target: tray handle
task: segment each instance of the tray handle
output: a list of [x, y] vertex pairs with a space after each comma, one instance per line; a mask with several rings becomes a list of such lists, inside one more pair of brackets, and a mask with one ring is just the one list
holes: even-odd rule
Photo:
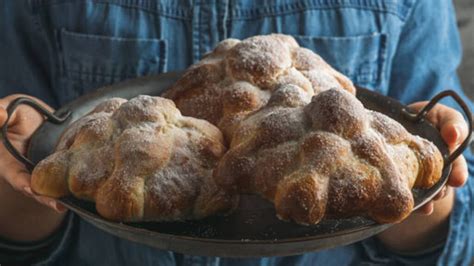
[[64, 114], [60, 116], [58, 116], [52, 113], [33, 99], [26, 97], [19, 97], [12, 101], [7, 107], [7, 118], [4, 124], [1, 129], [2, 134], [1, 135], [3, 143], [5, 147], [10, 153], [13, 156], [19, 161], [24, 164], [27, 169], [31, 171], [35, 166], [33, 162], [16, 149], [8, 138], [7, 131], [8, 133], [8, 124], [14, 112], [18, 106], [24, 104], [30, 106], [34, 109], [41, 114], [46, 117], [46, 120], [51, 122], [55, 124], [60, 124], [67, 120], [70, 116], [72, 112], [68, 111]]
[[410, 112], [405, 109], [403, 110], [409, 119], [415, 122], [422, 121], [426, 116], [429, 111], [442, 99], [448, 97], [452, 97], [456, 102], [463, 110], [467, 120], [469, 129], [468, 134], [466, 138], [459, 147], [446, 158], [445, 165], [451, 164], [468, 146], [470, 142], [472, 133], [473, 125], [473, 116], [466, 103], [455, 91], [451, 90], [447, 90], [441, 92], [433, 97], [425, 107], [419, 112], [415, 114]]

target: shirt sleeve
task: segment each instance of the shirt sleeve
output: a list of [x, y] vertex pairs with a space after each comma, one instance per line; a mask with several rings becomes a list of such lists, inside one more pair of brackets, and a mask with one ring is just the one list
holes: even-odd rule
[[[472, 111], [473, 105], [461, 88], [456, 71], [462, 56], [461, 44], [452, 1], [435, 0], [433, 1], [418, 1], [414, 7], [403, 28], [390, 72], [389, 96], [396, 98], [407, 104], [417, 101], [428, 100], [441, 91], [451, 89], [455, 91], [465, 100]], [[450, 218], [450, 228], [448, 236], [443, 248], [436, 253], [438, 265], [468, 265], [471, 261], [474, 254], [474, 181], [472, 177], [474, 173], [474, 159], [469, 148], [464, 154], [468, 163], [469, 173], [469, 178], [466, 184], [461, 188], [456, 189], [455, 205]], [[445, 99], [441, 102], [462, 112], [461, 108], [451, 99]]]

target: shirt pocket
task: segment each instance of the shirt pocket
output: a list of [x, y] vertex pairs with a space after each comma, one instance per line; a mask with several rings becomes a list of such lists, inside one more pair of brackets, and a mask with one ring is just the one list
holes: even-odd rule
[[57, 44], [59, 48], [59, 84], [61, 91], [66, 92], [61, 94], [60, 102], [63, 104], [85, 93], [89, 92], [102, 86], [118, 82], [123, 80], [146, 75], [165, 72], [167, 67], [166, 61], [167, 45], [166, 41], [162, 39], [146, 38], [125, 38], [81, 33], [68, 31], [64, 29], [60, 29], [57, 33]]
[[319, 55], [334, 68], [345, 75], [353, 81], [356, 85], [370, 89], [380, 91], [383, 78], [385, 58], [386, 58], [386, 34], [380, 33], [372, 33], [374, 34], [355, 36], [333, 37], [294, 36], [300, 46], [310, 49]]

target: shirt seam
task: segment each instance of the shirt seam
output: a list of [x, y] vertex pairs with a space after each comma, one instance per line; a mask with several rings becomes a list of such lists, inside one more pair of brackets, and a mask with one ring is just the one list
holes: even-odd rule
[[[190, 10], [188, 9], [173, 7], [166, 6], [158, 3], [158, 1], [146, 1], [149, 5], [139, 4], [143, 2], [136, 0], [129, 0], [127, 1], [119, 0], [107, 2], [101, 0], [97, 0], [93, 2], [94, 4], [111, 5], [121, 6], [133, 9], [147, 12], [157, 14], [163, 17], [185, 20], [189, 21], [191, 16]], [[45, 6], [61, 5], [70, 3], [87, 2], [92, 2], [88, 0], [31, 0], [31, 6], [34, 13], [41, 9], [45, 8]], [[155, 4], [155, 10], [153, 7]]]
[[231, 15], [232, 20], [252, 20], [264, 17], [268, 17], [289, 14], [295, 13], [303, 11], [337, 9], [361, 9], [368, 10], [366, 9], [393, 14], [403, 21], [406, 20], [412, 8], [405, 5], [398, 5], [394, 2], [384, 3], [387, 8], [377, 5], [372, 2], [364, 2], [367, 4], [355, 3], [343, 3], [340, 1], [330, 1], [325, 3], [315, 0], [317, 1], [300, 2], [289, 4], [260, 7], [248, 9], [242, 8], [232, 8]]
[[88, 39], [92, 39], [98, 41], [103, 41], [105, 42], [109, 41], [125, 43], [141, 43], [148, 42], [157, 43], [161, 43], [165, 41], [164, 39], [156, 38], [134, 38], [120, 37], [105, 35], [101, 35], [85, 33], [82, 33], [66, 30], [63, 27], [61, 30], [63, 34], [71, 36], [75, 38]]
[[[114, 74], [110, 74], [99, 72], [82, 71], [78, 70], [65, 70], [66, 73], [73, 73], [78, 74], [95, 77], [106, 77], [104, 78], [117, 77], [119, 78], [124, 77], [129, 77], [127, 78], [137, 77], [137, 76], [133, 74], [127, 75]], [[70, 79], [75, 80], [83, 80], [79, 78], [76, 79], [71, 77], [69, 77]], [[159, 61], [158, 64], [160, 63]]]

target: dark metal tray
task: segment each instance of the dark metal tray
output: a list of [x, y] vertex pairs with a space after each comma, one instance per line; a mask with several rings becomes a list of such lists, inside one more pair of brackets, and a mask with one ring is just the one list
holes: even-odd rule
[[[315, 226], [303, 226], [278, 220], [272, 205], [256, 196], [244, 195], [237, 210], [229, 216], [216, 216], [197, 221], [165, 223], [119, 223], [106, 220], [100, 217], [95, 210], [94, 204], [70, 197], [61, 198], [60, 201], [71, 210], [94, 225], [116, 236], [155, 247], [187, 254], [211, 256], [237, 257], [276, 256], [297, 254], [349, 244], [373, 236], [391, 225], [381, 225], [362, 217], [334, 220], [325, 220]], [[101, 101], [111, 97], [130, 98], [140, 94], [159, 95], [178, 79], [180, 73], [166, 73], [127, 81], [100, 89], [82, 97], [60, 108], [54, 115], [48, 114], [28, 99], [21, 98], [11, 104], [7, 110], [10, 115], [19, 104], [27, 104], [34, 107], [48, 118], [32, 137], [26, 158], [16, 152], [7, 139], [3, 141], [15, 157], [26, 164], [31, 169], [38, 162], [53, 152], [56, 143], [63, 130], [74, 121], [88, 112]], [[417, 114], [410, 114], [401, 103], [393, 99], [362, 88], [358, 88], [357, 96], [367, 108], [381, 112], [402, 123], [411, 133], [419, 135], [430, 140], [439, 148], [445, 159], [445, 165], [440, 181], [429, 190], [414, 190], [416, 209], [427, 202], [439, 192], [447, 181], [451, 168], [451, 162], [467, 147], [467, 140], [451, 156], [437, 129], [427, 122], [424, 117], [437, 101], [446, 96], [453, 96], [466, 112], [467, 118], [471, 118], [469, 111], [458, 95], [451, 91], [444, 92], [433, 99], [426, 109]], [[6, 132], [6, 126], [2, 129]]]

